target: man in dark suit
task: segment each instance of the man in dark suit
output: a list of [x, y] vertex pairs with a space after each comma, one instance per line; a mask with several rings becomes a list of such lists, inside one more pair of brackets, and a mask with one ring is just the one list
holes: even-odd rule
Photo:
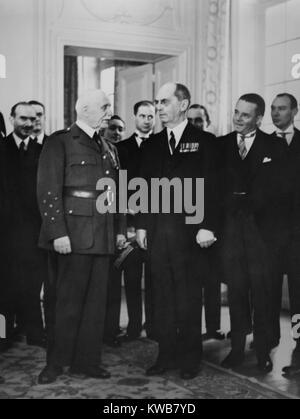
[[18, 103], [11, 110], [11, 122], [14, 129], [4, 142], [3, 152], [5, 161], [5, 199], [7, 224], [6, 228], [8, 240], [8, 245], [6, 251], [7, 256], [8, 272], [6, 284], [8, 331], [8, 339], [13, 337], [16, 316], [19, 324], [23, 326], [27, 339], [27, 343], [31, 345], [45, 347], [45, 340], [40, 301], [41, 290], [46, 271], [46, 254], [37, 247], [41, 222], [36, 195], [37, 173], [38, 163], [41, 150], [41, 146], [29, 138], [32, 133], [36, 117], [35, 110], [27, 103]]
[[[116, 197], [110, 186], [97, 188], [97, 184], [104, 178], [109, 178], [116, 182], [118, 177], [119, 163], [115, 147], [99, 136], [100, 127], [107, 123], [111, 115], [109, 98], [101, 91], [92, 91], [81, 96], [76, 105], [78, 120], [70, 129], [57, 132], [50, 137], [43, 150], [40, 162], [38, 178], [38, 199], [43, 221], [40, 238], [40, 246], [49, 251], [49, 280], [56, 284], [56, 290], [54, 323], [49, 337], [47, 365], [39, 377], [39, 384], [48, 384], [54, 382], [63, 372], [63, 367], [71, 366], [71, 373], [81, 374], [98, 379], [108, 379], [111, 375], [100, 367], [106, 304], [110, 257], [115, 252], [116, 238], [118, 246], [122, 246], [126, 241], [125, 234], [125, 216], [116, 217], [115, 213]], [[104, 212], [98, 205], [98, 200], [103, 196], [108, 208], [112, 207], [112, 211]], [[116, 222], [121, 233], [117, 237]]]
[[[222, 258], [225, 277], [228, 287], [231, 327], [232, 351], [222, 364], [226, 368], [233, 368], [243, 364], [246, 339], [253, 312], [254, 332], [255, 345], [259, 369], [263, 372], [270, 372], [273, 366], [269, 355], [272, 347], [271, 296], [272, 286], [272, 263], [277, 250], [286, 235], [285, 216], [287, 198], [284, 157], [284, 144], [259, 130], [265, 111], [265, 102], [259, 95], [249, 94], [241, 97], [237, 104], [233, 119], [235, 131], [227, 136], [220, 139], [223, 159], [221, 173], [223, 197], [221, 201], [224, 217], [222, 231]], [[251, 309], [249, 299], [251, 299]]]
[[[290, 176], [288, 181], [291, 187], [290, 204], [289, 211], [287, 216], [290, 221], [288, 227], [288, 240], [282, 245], [275, 261], [277, 270], [277, 274], [274, 278], [273, 315], [273, 325], [274, 341], [277, 347], [280, 340], [280, 316], [282, 304], [282, 297], [283, 275], [288, 274], [290, 307], [291, 317], [300, 313], [300, 243], [299, 214], [299, 202], [300, 180], [299, 174], [300, 160], [300, 131], [295, 127], [294, 122], [295, 118], [298, 113], [298, 104], [296, 99], [293, 95], [286, 93], [277, 95], [272, 104], [271, 111], [272, 120], [276, 128], [274, 136], [284, 141], [286, 157]], [[296, 349], [300, 353], [300, 340], [296, 339], [297, 344]]]
[[[145, 311], [146, 321], [145, 325], [147, 336], [151, 338], [152, 332], [151, 328], [152, 320], [151, 284], [149, 268], [146, 262], [147, 256], [146, 252], [137, 248], [129, 258], [124, 269], [124, 279], [129, 321], [126, 334], [122, 339], [126, 341], [134, 340], [140, 337], [143, 327], [142, 277], [143, 275], [143, 267], [145, 267]], [[134, 111], [136, 130], [134, 134], [128, 139], [119, 143], [117, 147], [121, 164], [123, 170], [127, 170], [128, 182], [139, 176], [141, 168], [142, 151], [147, 142], [151, 140], [155, 123], [155, 108], [152, 102], [146, 101], [142, 101], [134, 105]], [[133, 238], [136, 233], [136, 222], [135, 215], [131, 212], [127, 218], [128, 235]]]
[[[218, 258], [218, 249], [216, 249], [218, 244], [217, 244], [207, 251], [208, 269], [204, 284], [204, 302], [205, 310], [206, 334], [202, 337], [205, 339], [215, 339], [221, 341], [225, 339], [225, 335], [221, 330], [221, 272], [219, 272], [219, 264], [216, 262]], [[207, 109], [203, 105], [195, 104], [189, 108], [187, 116], [189, 121], [193, 126], [201, 131], [206, 131], [211, 123]], [[210, 139], [215, 149], [215, 154], [217, 154], [218, 149], [215, 135], [205, 132]], [[215, 159], [219, 159], [217, 155]]]
[[46, 120], [45, 110], [45, 106], [42, 103], [35, 100], [30, 100], [29, 103], [34, 109], [36, 113], [36, 120], [34, 126], [33, 132], [31, 136], [32, 139], [36, 140], [38, 144], [42, 146], [44, 145], [48, 137], [45, 132]]
[[[123, 332], [120, 328], [121, 301], [122, 293], [122, 280], [123, 270], [120, 268], [116, 268], [115, 264], [116, 258], [116, 254], [111, 258], [110, 265], [110, 269], [107, 296], [107, 306], [104, 335], [104, 343], [109, 346], [114, 347], [121, 347], [121, 341], [118, 336]], [[116, 146], [117, 144], [125, 139], [126, 125], [122, 118], [117, 115], [113, 115], [108, 123], [107, 128], [102, 130], [103, 132], [104, 138]]]
[[6, 128], [4, 118], [1, 112], [0, 113], [0, 139], [4, 139], [6, 136]]
[[[149, 251], [149, 256], [154, 304], [154, 335], [159, 344], [159, 353], [156, 363], [147, 372], [148, 376], [159, 375], [170, 369], [179, 368], [183, 379], [192, 379], [198, 374], [202, 357], [201, 322], [202, 296], [202, 285], [199, 275], [200, 267], [196, 266], [200, 258], [197, 242], [203, 247], [209, 247], [215, 243], [216, 207], [213, 197], [215, 189], [213, 178], [213, 161], [209, 147], [209, 140], [204, 132], [200, 132], [188, 123], [186, 115], [190, 104], [191, 95], [186, 87], [180, 84], [168, 83], [159, 90], [156, 101], [156, 108], [162, 122], [166, 128], [146, 143], [141, 166], [141, 177], [146, 180], [150, 189], [149, 202], [159, 209], [147, 214], [139, 214], [137, 221], [137, 239], [141, 248]], [[179, 195], [172, 187], [170, 196], [163, 192], [157, 197], [152, 197], [152, 181], [163, 179], [183, 185], [189, 178], [194, 183], [189, 198], [195, 198], [195, 192], [199, 194], [201, 188], [195, 188], [195, 183], [203, 177], [205, 181], [205, 220], [201, 223], [201, 216], [190, 225], [186, 219], [186, 209], [178, 212], [177, 207]], [[164, 208], [165, 199], [171, 208]], [[201, 204], [204, 197], [201, 193]], [[197, 209], [201, 206], [198, 200]]]

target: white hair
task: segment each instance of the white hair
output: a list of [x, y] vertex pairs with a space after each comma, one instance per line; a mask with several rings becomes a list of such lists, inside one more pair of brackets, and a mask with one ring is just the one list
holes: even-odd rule
[[80, 95], [76, 103], [76, 104], [75, 108], [78, 116], [82, 116], [84, 113], [85, 108], [91, 106], [91, 105], [101, 101], [105, 95], [105, 93], [101, 90], [88, 90]]

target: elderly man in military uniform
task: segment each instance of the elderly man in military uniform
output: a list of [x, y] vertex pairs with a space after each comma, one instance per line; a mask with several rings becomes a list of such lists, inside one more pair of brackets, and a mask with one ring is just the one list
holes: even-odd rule
[[97, 191], [96, 185], [99, 180], [104, 178], [117, 179], [119, 166], [116, 148], [99, 136], [100, 127], [109, 122], [111, 115], [111, 106], [108, 98], [101, 90], [86, 92], [76, 103], [77, 121], [71, 128], [53, 134], [45, 145], [40, 162], [38, 181], [38, 196], [43, 222], [40, 239], [40, 246], [49, 250], [49, 267], [50, 283], [55, 285], [55, 312], [53, 316], [54, 321], [49, 334], [47, 365], [39, 377], [39, 384], [48, 384], [56, 381], [63, 372], [63, 367], [70, 367], [70, 372], [77, 375], [83, 375], [98, 379], [108, 379], [111, 375], [101, 367], [101, 356], [110, 255], [114, 254], [116, 244], [119, 246], [126, 242], [124, 216], [120, 217], [108, 212], [104, 214], [97, 211], [96, 203], [99, 196], [107, 192], [108, 206], [117, 198], [107, 191]]

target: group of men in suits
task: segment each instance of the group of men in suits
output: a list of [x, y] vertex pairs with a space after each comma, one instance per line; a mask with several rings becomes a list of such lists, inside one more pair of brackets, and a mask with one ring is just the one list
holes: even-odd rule
[[[221, 365], [226, 368], [234, 368], [243, 363], [247, 333], [252, 329], [259, 370], [266, 373], [272, 370], [271, 352], [280, 342], [280, 317], [283, 275], [288, 273], [292, 316], [300, 313], [300, 227], [298, 214], [300, 207], [300, 132], [293, 126], [299, 105], [294, 97], [285, 93], [277, 96], [272, 105], [272, 118], [277, 130], [271, 136], [259, 130], [266, 110], [264, 100], [258, 94], [247, 94], [238, 99], [233, 118], [234, 132], [218, 139], [205, 131], [210, 121], [203, 107], [191, 106], [191, 94], [186, 86], [176, 83], [167, 83], [159, 90], [155, 102], [141, 101], [134, 108], [136, 132], [124, 142], [125, 122], [119, 117], [111, 115], [109, 98], [101, 91], [89, 92], [80, 97], [76, 105], [77, 121], [71, 128], [53, 134], [45, 143], [42, 134], [44, 107], [38, 102], [20, 103], [13, 107], [11, 115], [14, 132], [0, 143], [1, 190], [6, 199], [1, 201], [1, 212], [7, 221], [1, 225], [2, 236], [7, 238], [0, 251], [10, 263], [0, 265], [6, 271], [1, 277], [1, 306], [11, 331], [15, 322], [25, 329], [28, 344], [44, 345], [44, 332], [39, 303], [41, 286], [45, 280], [47, 334], [48, 338], [47, 364], [39, 377], [39, 384], [53, 383], [69, 366], [73, 373], [106, 380], [111, 374], [101, 367], [102, 341], [118, 346], [122, 269], [124, 274], [129, 320], [125, 342], [139, 337], [143, 327], [141, 282], [144, 271], [146, 298], [146, 333], [159, 343], [158, 359], [147, 371], [148, 376], [160, 375], [171, 369], [179, 369], [182, 379], [193, 379], [199, 373], [202, 356], [202, 291], [204, 286], [206, 299], [214, 301], [214, 321], [207, 325], [207, 337], [223, 339], [220, 329], [220, 281], [227, 282], [231, 322], [232, 350]], [[95, 189], [99, 179], [110, 178], [117, 183], [120, 168], [127, 170], [129, 181], [137, 177], [143, 178], [151, 188], [152, 179], [179, 180], [193, 179], [191, 198], [194, 203], [197, 195], [196, 179], [204, 179], [204, 220], [196, 225], [186, 223], [187, 209], [180, 213], [176, 210], [175, 196], [170, 195], [170, 212], [166, 214], [161, 205], [157, 213], [133, 213], [129, 207], [128, 214], [98, 213], [96, 200], [105, 193], [108, 207], [120, 199], [108, 187], [100, 191]], [[164, 130], [154, 136], [155, 110], [164, 126]], [[116, 249], [120, 252], [121, 269], [111, 262]], [[130, 244], [133, 250], [122, 256]], [[296, 351], [300, 352], [300, 341], [297, 339]], [[38, 183], [38, 203], [34, 194]], [[153, 197], [149, 194], [149, 209]]]
[[[36, 195], [37, 173], [39, 158], [46, 137], [44, 132], [45, 122], [45, 109], [43, 105], [36, 101], [18, 103], [12, 108], [10, 118], [14, 131], [6, 137], [1, 139], [0, 146], [1, 194], [1, 235], [6, 240], [2, 240], [1, 251], [0, 311], [6, 318], [6, 338], [0, 341], [0, 351], [7, 350], [20, 335], [26, 335], [28, 345], [46, 347], [46, 340], [41, 305], [41, 297], [42, 285], [47, 276], [47, 263], [45, 253], [37, 247], [37, 242], [41, 226], [41, 220]], [[5, 129], [1, 127], [1, 132], [5, 133]]]
[[[227, 283], [231, 322], [231, 334], [232, 350], [222, 363], [225, 368], [235, 368], [244, 362], [246, 337], [252, 329], [254, 333], [254, 345], [260, 372], [267, 373], [273, 369], [271, 351], [280, 344], [280, 317], [283, 274], [288, 273], [292, 314], [299, 314], [300, 267], [299, 252], [299, 232], [297, 215], [299, 211], [299, 188], [298, 131], [293, 124], [299, 108], [296, 99], [288, 94], [277, 95], [272, 105], [272, 117], [277, 130], [274, 134], [268, 135], [260, 130], [265, 111], [265, 102], [258, 94], [248, 94], [241, 97], [236, 106], [233, 118], [234, 132], [215, 141], [198, 126], [198, 130], [188, 122], [187, 117], [191, 97], [187, 88], [178, 84], [167, 84], [160, 89], [156, 101], [156, 108], [165, 129], [147, 141], [143, 151], [140, 174], [150, 185], [153, 178], [180, 179], [202, 177], [205, 181], [205, 217], [202, 224], [193, 228], [184, 224], [184, 214], [163, 214], [162, 207], [159, 214], [139, 214], [137, 218], [137, 240], [141, 248], [148, 253], [153, 301], [153, 335], [159, 343], [159, 354], [156, 362], [147, 372], [148, 376], [159, 375], [170, 369], [179, 368], [183, 379], [192, 379], [198, 374], [202, 353], [201, 320], [202, 304], [202, 288], [210, 274], [213, 281], [219, 276]], [[190, 122], [196, 122], [195, 107], [190, 114]], [[208, 268], [213, 265], [222, 267], [217, 272]], [[186, 145], [197, 141], [196, 149]], [[300, 341], [296, 341], [296, 353], [300, 348]], [[213, 258], [208, 257], [214, 248]]]

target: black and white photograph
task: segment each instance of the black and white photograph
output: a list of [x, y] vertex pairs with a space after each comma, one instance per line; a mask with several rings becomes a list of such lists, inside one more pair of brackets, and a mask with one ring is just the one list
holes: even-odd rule
[[199, 400], [300, 400], [300, 4], [300, 0], [0, 0], [0, 399], [99, 400], [98, 414], [113, 415], [199, 414]]

